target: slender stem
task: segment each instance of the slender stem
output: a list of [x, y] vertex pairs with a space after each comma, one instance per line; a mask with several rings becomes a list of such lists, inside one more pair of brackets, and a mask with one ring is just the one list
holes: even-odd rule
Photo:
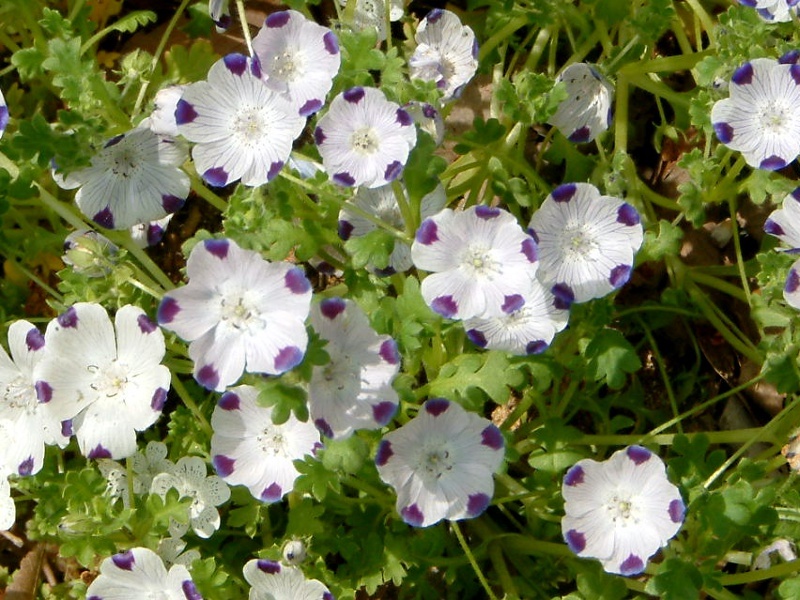
[[227, 203], [205, 185], [200, 177], [192, 169], [188, 173], [190, 177], [192, 191], [205, 200], [212, 206], [223, 213], [227, 210]]
[[617, 94], [615, 124], [614, 137], [615, 151], [627, 153], [628, 120], [629, 100], [628, 79], [625, 74], [619, 73], [617, 79], [617, 86], [616, 90]]
[[679, 433], [683, 433], [682, 421], [678, 419], [679, 411], [676, 397], [662, 356], [650, 329], [642, 318], [638, 317], [637, 319], [644, 332], [655, 358], [673, 413], [673, 420], [675, 420]]
[[690, 268], [687, 272], [687, 277], [694, 282], [724, 293], [744, 302], [748, 302], [749, 298], [741, 288], [717, 277]]
[[703, 7], [698, 0], [686, 0], [687, 4], [690, 6], [703, 27], [708, 36], [711, 46], [715, 46], [715, 28], [713, 20]]
[[490, 600], [498, 600], [480, 568], [467, 542], [462, 533], [459, 525], [457, 521], [452, 521], [451, 524], [453, 530], [479, 581], [486, 592]]
[[236, 0], [237, 11], [242, 28], [244, 38], [249, 55], [252, 57], [254, 53], [252, 46], [252, 40], [248, 22], [246, 16], [243, 0]]
[[800, 569], [800, 559], [783, 563], [767, 569], [763, 569], [721, 576], [719, 581], [722, 585], [727, 586], [738, 585], [779, 578], [794, 573]]
[[196, 418], [200, 427], [206, 435], [211, 436], [213, 433], [213, 429], [203, 413], [198, 406], [179, 377], [173, 372], [172, 379], [172, 386], [178, 394], [184, 404]]
[[552, 26], [540, 30], [535, 40], [524, 66], [524, 68], [532, 71], [535, 70], [538, 63], [545, 49], [553, 34], [553, 27]]
[[628, 75], [663, 72], [673, 72], [692, 69], [698, 63], [703, 59], [712, 54], [710, 50], [707, 51], [663, 57], [659, 57], [643, 61], [629, 63], [620, 68], [619, 72]]
[[123, 232], [125, 235], [113, 235], [115, 241], [125, 248], [145, 269], [165, 291], [173, 289], [175, 286], [161, 269], [150, 257], [145, 251], [134, 243], [128, 232]]
[[745, 269], [741, 246], [737, 216], [736, 196], [732, 194], [728, 199], [731, 225], [738, 270], [748, 306], [752, 308], [752, 302], [751, 293], [747, 276]]
[[492, 35], [480, 48], [478, 60], [479, 64], [483, 63], [485, 57], [489, 54], [501, 43], [505, 41], [513, 35], [513, 33], [525, 25], [528, 21], [527, 17], [521, 16], [512, 20], [499, 30]]

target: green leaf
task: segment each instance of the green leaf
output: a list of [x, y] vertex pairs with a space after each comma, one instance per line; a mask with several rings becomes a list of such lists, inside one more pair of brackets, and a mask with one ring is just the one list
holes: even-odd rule
[[325, 507], [316, 503], [315, 501], [309, 498], [304, 498], [298, 503], [293, 505], [289, 512], [289, 518], [285, 536], [290, 538], [293, 537], [300, 538], [321, 533], [325, 530], [325, 525], [320, 518], [325, 513]]
[[642, 248], [636, 258], [642, 262], [659, 260], [667, 256], [677, 256], [680, 250], [682, 240], [684, 234], [682, 229], [663, 219], [659, 221], [658, 233], [654, 232], [652, 229], [645, 232], [644, 241]]
[[106, 28], [105, 33], [113, 31], [117, 31], [129, 33], [133, 33], [140, 28], [156, 21], [157, 17], [155, 12], [144, 10], [130, 12], [114, 22]]
[[308, 420], [307, 395], [305, 389], [274, 379], [270, 379], [261, 383], [257, 401], [260, 405], [272, 407], [272, 420], [277, 425], [285, 423], [293, 411], [299, 420], [304, 422]]
[[351, 257], [352, 265], [355, 269], [361, 269], [368, 265], [380, 269], [387, 268], [389, 257], [394, 249], [395, 239], [391, 233], [381, 228], [377, 228], [362, 236], [355, 236], [346, 241], [344, 245], [345, 249]]
[[321, 460], [327, 470], [348, 474], [355, 474], [360, 470], [369, 454], [369, 449], [366, 443], [359, 437], [353, 435], [348, 438], [340, 440], [327, 440], [325, 448], [321, 453]]
[[440, 396], [451, 399], [467, 397], [467, 389], [474, 387], [481, 389], [493, 400], [498, 403], [505, 403], [509, 397], [509, 391], [507, 382], [509, 363], [506, 353], [494, 351], [478, 354], [461, 354], [443, 366], [435, 380], [430, 383], [429, 396], [434, 397]]
[[44, 73], [43, 63], [45, 59], [45, 54], [35, 47], [21, 49], [14, 53], [11, 58], [11, 62], [16, 68], [22, 82], [26, 82], [39, 76]]
[[625, 383], [628, 374], [638, 371], [642, 366], [634, 348], [619, 331], [612, 329], [603, 329], [597, 333], [593, 339], [580, 341], [586, 346], [582, 353], [587, 361], [587, 374], [597, 381], [605, 381], [611, 389], [620, 389]]
[[658, 572], [646, 585], [645, 591], [664, 600], [693, 600], [700, 597], [700, 592], [703, 582], [702, 574], [694, 565], [675, 558], [669, 558], [659, 565]]
[[582, 595], [583, 598], [595, 600], [620, 600], [627, 597], [627, 587], [622, 579], [604, 572], [598, 563], [592, 565], [579, 573], [576, 579], [578, 590]]
[[214, 50], [210, 42], [206, 39], [198, 39], [187, 48], [181, 45], [174, 45], [165, 55], [168, 77], [179, 83], [188, 83], [203, 80], [207, 75], [209, 69], [220, 57]]

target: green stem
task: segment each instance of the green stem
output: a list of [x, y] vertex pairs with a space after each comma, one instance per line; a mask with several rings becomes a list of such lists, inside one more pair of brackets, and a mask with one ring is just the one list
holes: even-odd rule
[[694, 269], [689, 269], [686, 273], [688, 279], [696, 283], [716, 290], [724, 293], [744, 302], [748, 302], [748, 297], [742, 289], [722, 279]]
[[677, 400], [662, 356], [650, 329], [640, 316], [637, 319], [644, 332], [652, 351], [661, 376], [663, 381], [673, 414], [673, 420], [675, 420], [679, 433], [683, 433], [683, 429], [681, 420], [677, 420], [679, 413]]
[[800, 571], [800, 559], [780, 564], [769, 568], [721, 576], [719, 582], [724, 586], [728, 586], [739, 585], [780, 578], [791, 574]]
[[617, 78], [617, 85], [616, 90], [617, 94], [615, 124], [614, 135], [615, 151], [620, 152], [627, 153], [627, 148], [629, 99], [628, 80], [626, 75], [620, 73]]
[[728, 199], [731, 226], [735, 252], [739, 274], [748, 306], [752, 309], [752, 301], [749, 283], [745, 269], [740, 240], [737, 215], [736, 195], [731, 195]]
[[205, 434], [210, 437], [213, 433], [213, 429], [195, 401], [191, 396], [183, 383], [177, 375], [173, 373], [172, 378], [172, 386], [190, 412], [195, 416], [200, 427]]
[[700, 52], [655, 58], [643, 61], [628, 63], [618, 71], [627, 75], [632, 75], [663, 72], [673, 72], [693, 69], [701, 60], [712, 54], [710, 50]]
[[497, 597], [489, 585], [461, 531], [460, 527], [457, 521], [452, 521], [451, 525], [455, 534], [479, 581], [486, 592], [489, 599], [492, 600], [498, 600]]
[[364, 496], [373, 500], [380, 505], [390, 508], [394, 507], [394, 502], [392, 498], [388, 493], [351, 475], [345, 475], [341, 478], [341, 482], [350, 487], [364, 493]]
[[688, 93], [681, 92], [677, 92], [669, 87], [661, 81], [655, 81], [643, 74], [637, 74], [635, 75], [626, 75], [626, 79], [632, 84], [656, 96], [659, 96], [667, 100], [672, 104], [678, 107], [684, 108], [688, 108], [690, 101]]
[[551, 26], [540, 30], [536, 38], [525, 63], [524, 68], [531, 71], [535, 70], [537, 65], [543, 54], [545, 49], [553, 34], [553, 26]]
[[247, 20], [243, 0], [236, 0], [236, 5], [239, 18], [242, 28], [244, 38], [248, 52], [251, 57], [254, 55], [250, 30], [248, 21]]
[[479, 64], [483, 62], [486, 56], [492, 52], [499, 44], [505, 41], [513, 35], [517, 30], [526, 25], [528, 21], [527, 17], [521, 16], [513, 19], [503, 27], [492, 35], [480, 48], [478, 59]]
[[698, 0], [686, 0], [687, 4], [691, 7], [693, 11], [701, 23], [708, 36], [711, 46], [715, 46], [715, 36], [714, 32], [715, 28], [713, 20], [703, 7]]
[[188, 173], [190, 177], [192, 191], [205, 200], [216, 209], [222, 213], [225, 213], [227, 206], [226, 202], [206, 186], [200, 177], [192, 169]]
[[126, 249], [153, 278], [158, 285], [159, 285], [166, 291], [173, 289], [175, 286], [161, 269], [150, 257], [145, 251], [134, 243], [129, 233], [125, 232], [115, 235], [109, 232], [109, 236], [114, 241]]

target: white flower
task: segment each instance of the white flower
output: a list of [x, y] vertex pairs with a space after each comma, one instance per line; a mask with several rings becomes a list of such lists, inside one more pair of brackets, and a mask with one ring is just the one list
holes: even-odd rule
[[457, 15], [447, 10], [434, 9], [421, 21], [415, 35], [417, 46], [409, 61], [410, 78], [428, 81], [434, 81], [442, 92], [445, 100], [459, 96], [464, 86], [473, 78], [478, 66], [478, 44], [474, 33], [471, 28], [463, 25]]
[[263, 80], [269, 88], [285, 96], [297, 113], [304, 117], [314, 113], [320, 109], [339, 69], [341, 60], [337, 38], [332, 31], [309, 20], [302, 13], [292, 10], [271, 13], [266, 19], [262, 28], [253, 40], [253, 49], [260, 62]]
[[625, 284], [631, 275], [635, 253], [643, 242], [643, 230], [638, 212], [629, 204], [615, 197], [602, 196], [595, 186], [584, 183], [560, 185], [547, 197], [530, 221], [529, 232], [536, 238], [539, 248], [540, 267], [537, 274], [541, 282], [552, 291], [558, 300], [557, 308], [567, 308], [574, 302], [583, 302], [604, 296]]
[[127, 229], [136, 224], [159, 219], [182, 208], [190, 189], [189, 177], [179, 168], [186, 160], [185, 145], [169, 138], [159, 136], [146, 127], [140, 127], [110, 139], [101, 151], [94, 156], [90, 167], [72, 173], [65, 179], [58, 179], [69, 189], [77, 184], [81, 186], [75, 197], [76, 203], [84, 215], [103, 227], [110, 229]]
[[[125, 509], [130, 508], [130, 489], [128, 476], [126, 467], [116, 461], [105, 458], [98, 458], [97, 463], [98, 469], [107, 480], [106, 493], [112, 501], [121, 500]], [[133, 493], [139, 495], [146, 491], [140, 479], [133, 477]]]
[[192, 549], [184, 551], [187, 545], [187, 543], [179, 537], [168, 537], [159, 541], [157, 552], [167, 566], [170, 567], [177, 564], [189, 567], [195, 561], [201, 558], [199, 551]]
[[424, 528], [443, 519], [458, 520], [477, 517], [489, 506], [494, 490], [493, 474], [501, 465], [504, 455], [504, 439], [498, 428], [489, 421], [463, 409], [460, 405], [441, 399], [432, 399], [425, 403], [415, 418], [401, 427], [385, 435], [378, 448], [375, 461], [381, 479], [394, 488], [397, 494], [396, 509], [406, 523]]
[[417, 232], [410, 252], [416, 268], [434, 273], [424, 279], [421, 286], [422, 295], [432, 310], [448, 318], [467, 319], [474, 317], [489, 318], [511, 313], [522, 307], [531, 289], [538, 265], [536, 242], [522, 230], [513, 215], [501, 209], [484, 206], [473, 206], [461, 212], [445, 209], [436, 215], [423, 221]]
[[469, 339], [479, 347], [491, 350], [502, 350], [516, 355], [539, 354], [548, 348], [555, 335], [566, 327], [569, 317], [569, 311], [562, 307], [554, 295], [537, 281], [532, 287], [522, 307], [512, 313], [492, 318], [472, 318], [464, 321], [464, 328]]
[[177, 104], [175, 115], [180, 134], [196, 144], [191, 153], [197, 170], [210, 185], [220, 187], [240, 179], [246, 186], [259, 186], [274, 178], [290, 156], [293, 142], [305, 126], [305, 118], [299, 115], [286, 99], [266, 86], [262, 80], [259, 63], [240, 54], [229, 54], [214, 64], [209, 71], [207, 80], [190, 84]]
[[35, 326], [23, 319], [11, 324], [8, 331], [8, 343], [11, 357], [0, 347], [0, 432], [2, 451], [0, 458], [0, 473], [7, 470], [18, 475], [30, 475], [39, 472], [42, 467], [46, 444], [66, 446], [70, 435], [63, 435], [61, 422], [45, 410], [38, 399], [35, 387], [34, 370], [45, 354], [45, 338]]
[[15, 504], [10, 494], [10, 485], [8, 479], [8, 473], [0, 472], [0, 531], [7, 531], [13, 526], [16, 520], [16, 513]]
[[[800, 247], [800, 187], [785, 197], [780, 208], [772, 212], [765, 222], [764, 231], [779, 238], [789, 248], [789, 252], [796, 253]], [[790, 306], [800, 310], [800, 259], [790, 267], [784, 289], [784, 298]]]
[[215, 239], [196, 244], [187, 261], [188, 285], [166, 293], [158, 309], [158, 321], [161, 326], [176, 332], [182, 338], [190, 342], [189, 353], [194, 363], [194, 377], [205, 388], [221, 391], [238, 380], [244, 372], [278, 375], [293, 368], [302, 361], [308, 341], [304, 323], [309, 311], [312, 288], [301, 268], [288, 263], [269, 263], [256, 252], [244, 250], [230, 239]]
[[754, 559], [752, 565], [753, 570], [770, 568], [772, 565], [771, 553], [776, 553], [786, 562], [795, 561], [797, 558], [793, 543], [786, 539], [777, 539], [771, 544], [764, 548]]
[[[373, 216], [401, 231], [405, 230], [406, 224], [401, 212], [393, 187], [388, 185], [377, 188], [360, 187], [350, 202], [356, 209]], [[344, 240], [365, 235], [378, 227], [375, 223], [346, 205], [339, 212], [338, 230], [339, 236]], [[383, 269], [371, 268], [377, 274], [383, 276], [406, 271], [413, 266], [409, 244], [395, 238], [393, 251], [390, 255], [387, 267]], [[422, 219], [430, 217], [443, 209], [447, 201], [444, 187], [440, 184], [421, 200], [420, 215]], [[403, 190], [406, 202], [411, 205], [404, 185]]]
[[268, 560], [258, 560], [254, 559], [247, 562], [244, 567], [243, 572], [246, 581], [252, 586], [249, 595], [249, 600], [333, 600], [333, 596], [325, 586], [317, 580], [306, 580], [302, 572], [298, 568], [291, 566], [282, 566], [280, 563]]
[[559, 76], [555, 82], [564, 82], [568, 97], [562, 101], [554, 115], [550, 118], [549, 123], [559, 129], [563, 135], [573, 142], [580, 143], [592, 141], [595, 137], [609, 128], [611, 122], [614, 87], [595, 68], [585, 63], [575, 63], [568, 66]]
[[232, 22], [231, 15], [229, 8], [229, 0], [209, 0], [209, 14], [212, 20], [214, 21], [217, 32], [221, 33], [227, 30], [230, 26]]
[[790, 22], [798, 13], [798, 0], [739, 0], [740, 4], [754, 8], [762, 19], [769, 22]]
[[366, 315], [353, 301], [327, 297], [311, 309], [311, 324], [321, 339], [327, 341], [325, 349], [330, 357], [328, 364], [314, 368], [309, 386], [308, 399], [311, 418], [318, 429], [330, 438], [339, 439], [349, 437], [356, 429], [377, 429], [386, 425], [396, 413], [399, 401], [398, 396], [390, 384], [399, 371], [400, 359], [395, 342], [387, 335], [379, 335], [371, 328]]
[[211, 442], [212, 463], [220, 476], [230, 485], [246, 485], [254, 497], [265, 502], [276, 502], [292, 489], [299, 474], [292, 461], [312, 455], [320, 443], [319, 433], [311, 422], [301, 422], [292, 415], [281, 425], [274, 424], [272, 418], [272, 408], [257, 404], [258, 390], [251, 386], [239, 386], [223, 395], [213, 413], [211, 422], [214, 432]]
[[130, 231], [132, 240], [135, 244], [141, 248], [145, 248], [150, 246], [154, 246], [160, 242], [164, 235], [173, 215], [168, 215], [162, 219], [133, 226]]
[[[131, 456], [133, 476], [133, 492], [138, 495], [150, 492], [153, 479], [161, 473], [172, 473], [176, 467], [170, 460], [166, 459], [167, 451], [166, 445], [160, 442], [150, 441], [144, 453], [140, 451]], [[101, 458], [97, 460], [99, 469], [108, 482], [106, 491], [113, 500], [121, 499], [125, 508], [129, 508], [129, 482], [127, 468], [116, 461]]]
[[773, 59], [759, 58], [746, 63], [737, 69], [732, 76], [729, 88], [731, 97], [715, 102], [711, 112], [711, 120], [718, 139], [728, 147], [741, 152], [750, 166], [768, 170], [782, 169], [800, 154], [800, 114], [796, 109], [800, 101], [800, 65], [782, 63]]
[[[379, 42], [387, 39], [386, 6], [386, 0], [356, 0], [356, 5], [353, 16], [352, 30], [359, 31], [366, 29], [374, 29], [377, 33]], [[402, 18], [404, 11], [404, 0], [389, 0], [389, 19], [392, 23]], [[338, 0], [342, 7], [346, 7], [348, 0]]]
[[283, 559], [285, 563], [295, 566], [298, 565], [304, 561], [307, 555], [305, 544], [300, 540], [293, 539], [287, 542], [284, 546], [282, 551], [283, 555]]
[[402, 106], [412, 118], [421, 131], [429, 134], [433, 139], [437, 146], [441, 146], [444, 140], [445, 130], [444, 120], [440, 112], [432, 104], [416, 101], [411, 101]]
[[185, 85], [170, 85], [159, 90], [156, 94], [154, 100], [154, 108], [147, 122], [150, 130], [159, 135], [175, 137], [179, 134], [175, 116], [178, 101], [179, 101], [187, 86]]
[[209, 538], [220, 526], [220, 516], [216, 507], [228, 501], [230, 497], [230, 490], [224, 481], [215, 475], [207, 476], [207, 470], [205, 462], [198, 457], [181, 457], [171, 473], [163, 473], [154, 477], [151, 487], [151, 492], [165, 498], [169, 490], [173, 488], [177, 490], [181, 497], [191, 498], [192, 502], [189, 508], [189, 523], [196, 535], [203, 538]]
[[325, 115], [319, 119], [314, 135], [325, 169], [335, 183], [345, 186], [357, 186], [362, 185], [372, 188], [388, 184], [400, 176], [410, 153], [416, 142], [416, 130], [409, 114], [397, 104], [386, 99], [382, 91], [375, 88], [353, 87], [335, 97]]
[[2, 91], [0, 91], [0, 138], [2, 138], [4, 130], [6, 129], [9, 119], [9, 113], [7, 105], [3, 95]]
[[642, 572], [648, 559], [677, 533], [684, 520], [685, 507], [678, 490], [667, 478], [663, 461], [642, 446], [631, 446], [615, 453], [605, 462], [583, 459], [570, 468], [564, 476], [562, 492], [565, 502], [565, 515], [562, 519], [562, 531], [569, 548], [579, 556], [598, 558], [607, 572], [625, 575], [634, 575]]
[[150, 549], [137, 547], [105, 559], [100, 566], [100, 574], [89, 586], [86, 593], [89, 600], [143, 600], [143, 598], [157, 598], [161, 600], [202, 600], [185, 566], [175, 565], [168, 572], [159, 556]]
[[45, 335], [47, 353], [34, 368], [35, 385], [38, 397], [51, 418], [61, 421], [73, 419], [73, 427], [81, 452], [89, 458], [125, 458], [136, 452], [136, 432], [150, 427], [160, 416], [170, 384], [170, 373], [168, 368], [160, 364], [165, 354], [165, 344], [162, 332], [139, 308], [127, 304], [118, 310], [113, 325], [102, 305], [79, 302], [49, 323]]

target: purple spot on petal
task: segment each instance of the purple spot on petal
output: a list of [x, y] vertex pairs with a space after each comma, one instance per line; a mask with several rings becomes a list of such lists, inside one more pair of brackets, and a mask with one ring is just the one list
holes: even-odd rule
[[372, 406], [373, 417], [376, 423], [381, 426], [384, 426], [389, 423], [397, 411], [398, 405], [391, 402], [385, 401]]
[[120, 135], [115, 136], [110, 139], [105, 143], [104, 148], [108, 148], [113, 146], [117, 144], [124, 139], [124, 135], [120, 133]]
[[755, 8], [757, 4], [757, 0], [738, 0], [740, 4], [753, 8]]
[[298, 111], [298, 114], [303, 117], [307, 117], [319, 111], [322, 106], [322, 100], [318, 99], [310, 99], [302, 105]]
[[258, 560], [257, 565], [260, 570], [265, 573], [270, 574], [276, 574], [281, 572], [281, 566], [278, 562], [262, 559], [263, 560]]
[[167, 324], [172, 322], [177, 314], [180, 312], [180, 308], [176, 300], [166, 295], [162, 300], [157, 311], [157, 319], [160, 324]]
[[400, 364], [400, 356], [398, 350], [397, 345], [394, 339], [388, 339], [383, 342], [380, 347], [379, 354], [383, 360], [392, 365]]
[[286, 274], [284, 278], [286, 287], [294, 294], [305, 294], [311, 290], [311, 285], [306, 277], [302, 268], [298, 267], [292, 267]]
[[266, 19], [264, 23], [266, 27], [271, 28], [278, 28], [282, 27], [288, 23], [290, 19], [291, 15], [288, 11], [281, 11], [270, 14]]
[[628, 558], [623, 561], [620, 566], [620, 573], [623, 575], [628, 576], [641, 573], [644, 569], [644, 563], [641, 558], [633, 554], [631, 554]]
[[0, 132], [4, 131], [9, 121], [9, 114], [7, 106], [0, 106]]
[[579, 128], [570, 134], [567, 139], [571, 142], [576, 143], [585, 143], [591, 140], [591, 131], [588, 126], [584, 126]]
[[424, 515], [416, 504], [412, 504], [399, 511], [404, 521], [410, 525], [415, 526], [421, 526], [424, 521]]
[[501, 310], [506, 314], [511, 314], [515, 312], [521, 308], [525, 305], [525, 300], [523, 296], [519, 294], [513, 294], [511, 295], [505, 296], [503, 304], [501, 306]]
[[426, 103], [422, 105], [422, 112], [425, 117], [429, 119], [433, 119], [437, 116], [438, 112], [432, 105]]
[[109, 229], [114, 229], [114, 217], [109, 207], [107, 207], [97, 213], [92, 217], [94, 222], [103, 227]]
[[41, 332], [35, 327], [30, 329], [26, 335], [26, 345], [29, 351], [37, 351], [43, 348], [45, 344], [45, 339]]
[[585, 535], [579, 531], [573, 530], [568, 530], [564, 537], [567, 544], [571, 551], [578, 554], [584, 550], [586, 543]]
[[452, 296], [447, 295], [445, 296], [441, 296], [433, 299], [431, 303], [431, 309], [435, 312], [447, 318], [450, 318], [458, 312], [458, 306]]
[[253, 55], [250, 60], [250, 71], [253, 76], [257, 79], [261, 79], [262, 77], [261, 63], [258, 55]]
[[226, 185], [228, 180], [228, 174], [223, 167], [213, 167], [206, 170], [202, 175], [203, 179], [212, 186], [217, 187], [222, 187]]
[[626, 453], [629, 458], [637, 465], [640, 465], [648, 461], [652, 456], [652, 452], [644, 447], [636, 445], [634, 445], [627, 448]]
[[343, 241], [347, 241], [350, 237], [354, 228], [354, 227], [349, 221], [343, 220], [338, 221], [338, 235]]
[[751, 62], [747, 62], [736, 70], [733, 74], [731, 79], [733, 83], [740, 85], [751, 84], [754, 72]]
[[153, 411], [159, 412], [162, 410], [167, 398], [167, 390], [159, 387], [155, 391], [152, 397], [151, 402], [151, 407]]
[[574, 196], [577, 191], [577, 186], [573, 183], [560, 185], [551, 192], [551, 197], [557, 202], [565, 202], [570, 200]]
[[34, 386], [39, 402], [43, 403], [47, 403], [51, 400], [53, 391], [51, 386], [45, 381], [40, 380], [36, 382]]
[[760, 164], [759, 168], [766, 170], [777, 170], [781, 169], [785, 167], [787, 163], [783, 158], [774, 155], [764, 159]]
[[281, 486], [276, 483], [272, 483], [262, 491], [260, 495], [260, 499], [265, 502], [275, 502], [281, 499], [283, 492]]
[[398, 108], [396, 112], [396, 121], [402, 126], [408, 126], [412, 124], [413, 120], [407, 111], [402, 108]]
[[90, 459], [112, 458], [111, 452], [100, 444], [98, 444], [94, 449], [90, 450], [87, 457]]
[[668, 513], [672, 522], [675, 523], [682, 523], [685, 517], [685, 505], [681, 499], [674, 499], [669, 503]]
[[626, 283], [629, 279], [633, 268], [629, 265], [617, 265], [612, 270], [609, 277], [609, 281], [616, 290]]
[[376, 455], [375, 462], [377, 466], [384, 466], [393, 455], [394, 454], [392, 448], [391, 443], [387, 440], [383, 439], [380, 443], [378, 447]]
[[61, 435], [68, 438], [72, 436], [74, 432], [73, 431], [73, 423], [71, 419], [61, 422]]
[[448, 400], [441, 398], [437, 398], [428, 400], [424, 405], [424, 409], [430, 414], [435, 417], [437, 417], [446, 411], [447, 411], [450, 406], [450, 402]]
[[233, 458], [223, 455], [214, 455], [211, 462], [219, 476], [223, 478], [227, 477], [234, 472], [236, 460]]
[[320, 146], [325, 141], [326, 137], [321, 127], [316, 127], [314, 134], [315, 143]]
[[175, 120], [177, 125], [180, 125], [193, 122], [198, 116], [198, 114], [192, 105], [188, 102], [182, 99], [180, 99], [177, 104], [174, 114]]
[[339, 53], [339, 49], [338, 40], [332, 31], [328, 31], [323, 37], [324, 46], [327, 52], [332, 55], [335, 55]]
[[486, 446], [495, 450], [501, 450], [504, 446], [504, 439], [499, 429], [494, 425], [488, 425], [481, 433], [481, 444]]
[[320, 303], [320, 310], [321, 314], [330, 320], [334, 319], [346, 309], [346, 302], [342, 299], [337, 297], [324, 299]]
[[416, 241], [424, 245], [429, 245], [439, 240], [437, 233], [438, 231], [438, 225], [431, 219], [427, 219], [422, 222], [415, 236]]
[[554, 305], [557, 309], [564, 310], [568, 310], [574, 301], [575, 299], [574, 293], [568, 285], [563, 283], [556, 283], [551, 289], [551, 291], [555, 297]]
[[76, 328], [78, 323], [78, 316], [76, 312], [74, 307], [70, 307], [69, 309], [57, 317], [58, 324], [65, 328]]
[[567, 471], [564, 477], [563, 484], [572, 487], [580, 484], [584, 482], [585, 473], [581, 465], [575, 465]]
[[133, 567], [135, 563], [135, 558], [131, 550], [114, 555], [112, 557], [112, 561], [119, 569], [128, 571], [132, 571]]
[[365, 95], [365, 90], [361, 87], [352, 87], [345, 91], [343, 94], [344, 99], [349, 102], [357, 104]]
[[719, 140], [724, 144], [728, 144], [733, 139], [734, 135], [734, 131], [733, 127], [729, 124], [725, 122], [713, 123], [713, 128]]
[[785, 235], [785, 232], [781, 226], [776, 222], [769, 218], [765, 221], [764, 228], [765, 232], [772, 235], [779, 236]]
[[332, 429], [326, 420], [321, 418], [317, 418], [314, 422], [315, 427], [325, 436], [329, 438], [334, 438], [334, 433]]
[[534, 229], [529, 227], [527, 230], [528, 235], [533, 238], [537, 245], [539, 244], [539, 237], [535, 230]]
[[487, 206], [483, 205], [478, 205], [475, 209], [475, 215], [483, 220], [487, 220], [495, 218], [500, 215], [500, 209]]
[[195, 377], [195, 378], [201, 385], [207, 389], [216, 389], [219, 382], [219, 374], [211, 363], [200, 368]]
[[330, 592], [326, 590], [323, 594], [322, 599], [323, 600], [335, 600], [334, 596]]
[[20, 476], [28, 476], [32, 474], [34, 464], [34, 460], [32, 456], [30, 456], [20, 463], [17, 471]]
[[485, 348], [487, 344], [486, 336], [480, 330], [474, 329], [466, 330], [466, 334], [468, 338], [472, 343], [481, 348]]
[[527, 343], [526, 348], [526, 355], [533, 355], [540, 354], [543, 352], [549, 347], [548, 343], [543, 340], [534, 340]]
[[384, 268], [375, 268], [373, 272], [376, 276], [381, 277], [388, 277], [395, 274], [396, 270], [392, 266], [388, 266]]
[[219, 399], [218, 406], [222, 409], [228, 411], [239, 410], [240, 406], [240, 397], [236, 393], [232, 392], [227, 392]]
[[793, 199], [799, 202], [800, 202], [800, 187], [798, 187], [793, 190], [790, 194]]
[[342, 173], [337, 173], [332, 176], [332, 180], [336, 183], [343, 186], [350, 187], [354, 185], [355, 181], [354, 177], [347, 172], [340, 172]]
[[525, 255], [529, 262], [533, 263], [538, 260], [538, 248], [536, 240], [533, 236], [525, 239], [521, 244], [521, 252]]
[[800, 85], [800, 65], [792, 64], [790, 67], [790, 74], [796, 85]]
[[192, 580], [184, 580], [182, 583], [182, 590], [186, 599], [187, 600], [203, 600], [203, 599]]
[[630, 226], [636, 225], [640, 223], [640, 218], [639, 214], [633, 206], [627, 203], [623, 203], [618, 210], [617, 222]]
[[430, 11], [425, 18], [429, 23], [434, 23], [438, 21], [443, 15], [443, 10], [438, 8]]
[[800, 286], [800, 275], [796, 269], [790, 269], [787, 278], [784, 288], [784, 291], [788, 293], [793, 293], [797, 291]]
[[274, 363], [275, 369], [278, 373], [282, 373], [293, 368], [302, 362], [305, 353], [299, 348], [295, 346], [286, 346], [279, 351]]
[[152, 333], [157, 329], [157, 325], [145, 315], [142, 314], [137, 317], [137, 323], [140, 330], [143, 334], [148, 334]]
[[489, 505], [490, 498], [487, 494], [481, 493], [469, 495], [467, 503], [467, 514], [471, 517], [475, 517], [484, 512]]
[[230, 243], [228, 239], [208, 239], [203, 242], [204, 247], [207, 252], [219, 259], [222, 260], [226, 259], [229, 251]]
[[178, 211], [183, 205], [185, 201], [183, 199], [173, 195], [166, 194], [162, 196], [162, 206], [167, 213], [173, 213]]
[[387, 165], [384, 175], [384, 179], [388, 182], [395, 180], [402, 172], [403, 168], [403, 164], [397, 160]]
[[247, 65], [247, 57], [238, 53], [227, 54], [223, 59], [223, 62], [228, 70], [235, 75], [240, 76], [245, 72]]
[[283, 168], [284, 164], [282, 161], [276, 161], [271, 163], [270, 167], [267, 173], [267, 180], [269, 181], [273, 179], [280, 171]]
[[[472, 51], [472, 56], [474, 59], [478, 59], [479, 53], [479, 46], [477, 37], [473, 38]], [[456, 91], [457, 93], [459, 97], [464, 86], [460, 86]]]
[[[779, 64], [797, 64], [798, 60], [800, 60], [800, 50], [795, 49], [787, 52], [778, 59]], [[792, 3], [789, 3], [791, 7]]]

